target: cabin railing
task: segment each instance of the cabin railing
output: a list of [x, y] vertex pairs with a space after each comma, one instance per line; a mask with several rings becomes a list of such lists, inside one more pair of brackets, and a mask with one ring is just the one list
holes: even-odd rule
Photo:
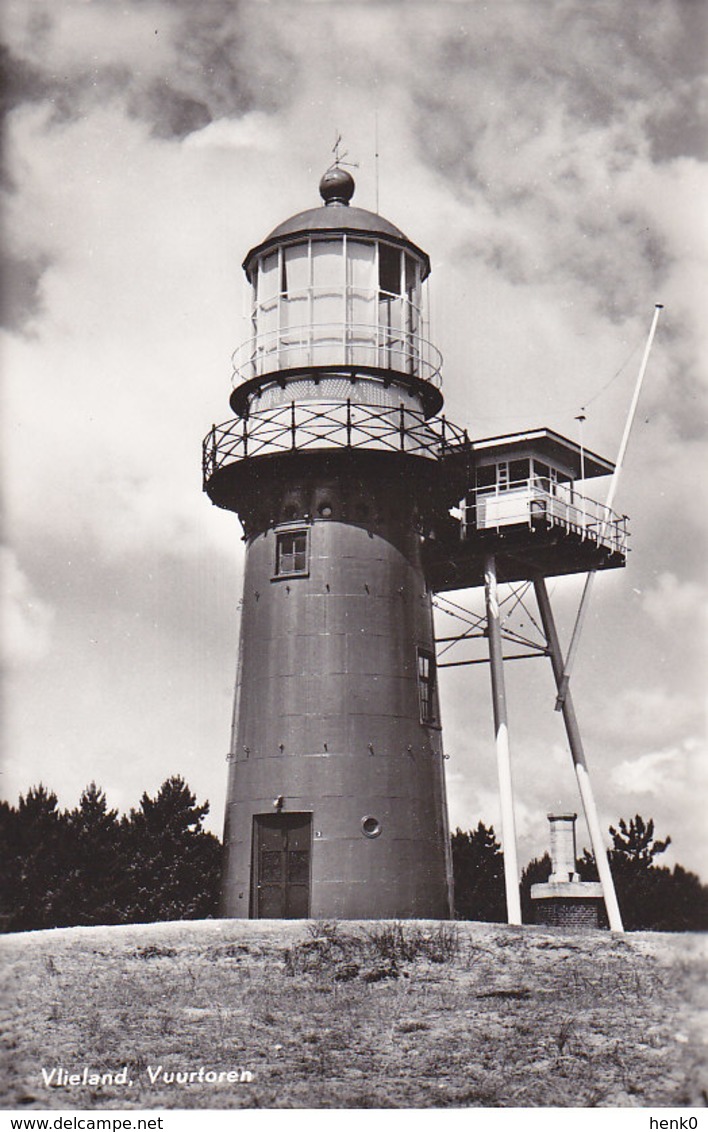
[[506, 529], [524, 525], [532, 529], [542, 527], [559, 527], [618, 553], [625, 554], [627, 549], [627, 517], [619, 515], [593, 499], [580, 495], [571, 484], [550, 482], [546, 477], [536, 476], [526, 480], [512, 481], [508, 485], [492, 487], [479, 487], [468, 492], [464, 504], [461, 536], [464, 541], [482, 531], [502, 532]]

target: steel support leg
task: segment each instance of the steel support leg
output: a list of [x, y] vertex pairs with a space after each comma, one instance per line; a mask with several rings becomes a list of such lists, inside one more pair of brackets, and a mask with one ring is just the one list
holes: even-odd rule
[[502, 647], [500, 630], [495, 557], [489, 554], [485, 561], [485, 594], [496, 746], [501, 809], [507, 915], [509, 924], [522, 924], [512, 785]]
[[[602, 834], [571, 693], [568, 688], [562, 702], [562, 712], [594, 855], [602, 885], [604, 898], [611, 930], [620, 932], [624, 930], [608, 859]], [[564, 663], [544, 577], [537, 577], [534, 581], [535, 594], [550, 654], [557, 690], [561, 688], [564, 672]]]

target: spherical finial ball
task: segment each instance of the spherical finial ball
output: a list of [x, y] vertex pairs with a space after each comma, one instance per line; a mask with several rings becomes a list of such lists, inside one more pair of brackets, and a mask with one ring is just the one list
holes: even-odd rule
[[326, 205], [335, 203], [348, 204], [355, 190], [355, 181], [349, 172], [340, 166], [335, 166], [326, 171], [320, 181], [319, 188], [320, 194]]

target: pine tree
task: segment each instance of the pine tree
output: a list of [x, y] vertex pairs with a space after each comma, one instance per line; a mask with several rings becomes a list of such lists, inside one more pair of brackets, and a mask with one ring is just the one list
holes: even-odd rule
[[70, 860], [65, 887], [66, 910], [73, 924], [82, 925], [119, 923], [122, 918], [120, 904], [120, 888], [124, 864], [120, 823], [115, 809], [109, 810], [104, 792], [92, 781], [82, 793], [79, 804], [68, 816], [67, 825], [68, 852]]
[[506, 918], [506, 902], [504, 882], [504, 857], [492, 826], [487, 827], [480, 821], [476, 830], [468, 832], [457, 829], [451, 840], [452, 850], [456, 918], [492, 922], [504, 922]]
[[531, 886], [537, 883], [543, 883], [547, 882], [552, 870], [552, 863], [549, 853], [545, 852], [542, 857], [532, 859], [522, 871], [520, 884], [521, 894], [522, 919], [524, 923], [533, 924], [535, 920], [534, 910], [531, 898]]
[[13, 816], [7, 815], [12, 829], [12, 843], [9, 870], [12, 885], [7, 930], [29, 930], [65, 926], [72, 921], [66, 906], [67, 832], [66, 816], [58, 810], [56, 795], [41, 784], [20, 797], [18, 807]]
[[202, 829], [203, 820], [209, 810], [209, 802], [197, 807], [195, 796], [180, 776], [174, 776], [165, 781], [154, 799], [144, 792], [138, 810], [132, 809], [129, 817], [122, 820], [122, 833], [127, 859], [124, 910], [129, 922], [200, 918], [216, 915], [218, 907], [220, 880], [221, 847], [217, 838]]
[[0, 801], [0, 858], [2, 865], [0, 872], [0, 931], [12, 930], [19, 888], [20, 861], [17, 850], [17, 836], [16, 832], [17, 810], [6, 801]]
[[610, 825], [609, 831], [613, 841], [611, 853], [612, 862], [617, 866], [641, 871], [652, 867], [655, 857], [665, 852], [672, 840], [668, 836], [663, 842], [654, 838], [654, 821], [650, 818], [646, 824], [638, 813], [628, 824], [621, 818], [619, 822], [619, 831]]
[[[708, 929], [708, 889], [696, 875], [677, 865], [672, 869], [658, 866], [653, 863], [669, 846], [671, 838], [660, 840], [655, 837], [653, 818], [646, 821], [638, 814], [628, 822], [620, 818], [619, 828], [609, 827], [613, 845], [608, 854], [622, 919], [626, 930], [693, 931]], [[598, 876], [594, 856], [585, 849], [583, 858], [577, 863], [582, 880], [596, 880]]]

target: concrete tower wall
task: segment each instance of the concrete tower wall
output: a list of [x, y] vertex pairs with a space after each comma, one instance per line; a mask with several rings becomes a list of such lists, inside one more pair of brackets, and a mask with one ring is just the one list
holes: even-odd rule
[[[431, 598], [422, 561], [422, 543], [466, 487], [466, 435], [441, 418], [440, 353], [423, 337], [423, 283], [430, 269], [428, 257], [383, 217], [348, 205], [355, 185], [348, 172], [335, 165], [320, 181], [323, 205], [289, 218], [247, 254], [243, 267], [253, 288], [252, 337], [234, 352], [233, 421], [213, 427], [204, 447], [204, 483], [212, 501], [239, 514], [246, 538], [246, 562], [225, 828], [224, 913], [236, 917], [293, 918], [449, 918], [452, 910], [452, 872], [444, 779]], [[463, 446], [464, 459], [449, 476], [441, 473], [451, 441]]]
[[[332, 485], [321, 484], [333, 513], [329, 517], [288, 521], [251, 535], [247, 544], [241, 635], [242, 647], [236, 698], [226, 826], [225, 914], [239, 916], [255, 915], [254, 815], [311, 814], [310, 915], [314, 917], [448, 917], [451, 913], [451, 869], [438, 708], [435, 726], [421, 722], [418, 650], [434, 656], [431, 598], [423, 577], [414, 496], [370, 476], [348, 487], [345, 502]], [[307, 567], [301, 576], [276, 577], [277, 536], [295, 530], [308, 532]], [[368, 513], [366, 522], [342, 517], [342, 511]], [[317, 514], [312, 498], [319, 489], [311, 483], [306, 506]]]

